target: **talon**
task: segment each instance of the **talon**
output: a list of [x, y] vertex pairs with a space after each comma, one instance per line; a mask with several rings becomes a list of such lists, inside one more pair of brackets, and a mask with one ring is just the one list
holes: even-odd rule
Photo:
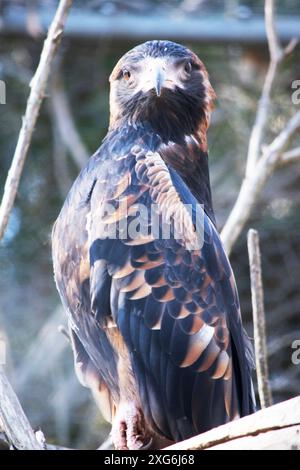
[[151, 437], [148, 442], [149, 443], [144, 444], [143, 446], [138, 449], [140, 450], [147, 450], [151, 448], [153, 442], [153, 438]]
[[145, 423], [143, 414], [139, 406], [132, 403], [123, 403], [119, 408], [114, 418], [112, 429], [112, 438], [116, 450], [145, 450], [150, 448], [152, 444], [152, 439], [145, 443], [148, 439], [149, 435], [145, 430]]

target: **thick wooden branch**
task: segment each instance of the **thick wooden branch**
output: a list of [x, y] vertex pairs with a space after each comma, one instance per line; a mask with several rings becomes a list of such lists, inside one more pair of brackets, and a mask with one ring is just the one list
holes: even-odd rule
[[22, 408], [19, 401], [10, 384], [6, 376], [2, 367], [0, 367], [0, 420], [1, 426], [10, 443], [16, 448], [20, 450], [43, 450], [42, 446], [38, 441]]
[[246, 437], [235, 439], [226, 443], [217, 445], [210, 448], [207, 450], [300, 450], [300, 444], [299, 438], [300, 432], [300, 425], [296, 425], [294, 426], [289, 426], [285, 428], [270, 430], [266, 432], [259, 433], [258, 435], [253, 435]]
[[[207, 432], [171, 446], [166, 449], [171, 450], [200, 450], [218, 448], [222, 444], [224, 449], [234, 446], [241, 449], [245, 447], [247, 442], [252, 442], [255, 436], [262, 438], [270, 432], [270, 437], [275, 436], [274, 431], [291, 429], [290, 430], [293, 435], [297, 434], [298, 429], [300, 425], [300, 396], [290, 400], [280, 403], [259, 411], [256, 413], [231, 422], [213, 429]], [[276, 445], [280, 448], [280, 442], [286, 442], [286, 433], [280, 435], [280, 438], [276, 437]], [[262, 448], [257, 442], [257, 448]], [[297, 442], [299, 446], [299, 436]], [[241, 441], [244, 437], [246, 439]]]
[[255, 350], [256, 368], [259, 394], [261, 407], [265, 408], [272, 405], [272, 399], [269, 381], [267, 357], [266, 334], [265, 319], [263, 286], [262, 282], [261, 261], [259, 242], [259, 236], [257, 231], [251, 229], [248, 233], [248, 247], [250, 271], [251, 289], [252, 305], [254, 329], [254, 338]]
[[39, 64], [30, 85], [31, 89], [27, 103], [26, 110], [19, 136], [12, 163], [7, 178], [5, 185], [4, 192], [0, 208], [0, 241], [3, 236], [5, 230], [13, 207], [18, 188], [21, 175], [39, 113], [44, 96], [51, 65], [61, 39], [68, 12], [73, 0], [60, 0], [55, 16], [51, 24], [41, 55]]

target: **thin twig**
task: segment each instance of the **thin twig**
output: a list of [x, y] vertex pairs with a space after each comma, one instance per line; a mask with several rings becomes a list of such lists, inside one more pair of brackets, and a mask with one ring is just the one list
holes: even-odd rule
[[265, 408], [272, 405], [272, 397], [269, 382], [267, 356], [266, 335], [263, 286], [262, 282], [261, 263], [261, 259], [259, 243], [259, 236], [257, 231], [250, 229], [248, 232], [248, 247], [250, 271], [252, 305], [253, 315], [255, 352], [258, 389], [260, 399], [261, 407]]
[[49, 112], [52, 123], [53, 145], [53, 151], [54, 173], [57, 184], [61, 197], [65, 198], [68, 191], [72, 185], [72, 181], [69, 173], [68, 162], [68, 153], [65, 145], [61, 137], [56, 120], [54, 113], [52, 100], [50, 100]]
[[58, 331], [63, 335], [68, 342], [69, 343], [71, 343], [71, 340], [70, 335], [65, 326], [63, 325], [59, 325], [58, 327]]
[[62, 141], [79, 169], [81, 169], [87, 162], [89, 154], [82, 141], [77, 130], [64, 87], [62, 79], [57, 72], [51, 82], [51, 96], [53, 116]]
[[[268, 357], [269, 357], [283, 351], [284, 348], [290, 348], [295, 338], [300, 338], [300, 332], [299, 328], [298, 330], [293, 329], [292, 331], [284, 334], [279, 337], [277, 336], [273, 337], [268, 343]], [[297, 373], [299, 372], [297, 369]]]
[[[60, 306], [49, 315], [47, 321], [45, 322], [28, 349], [27, 353], [23, 356], [22, 363], [16, 370], [13, 376], [14, 382], [19, 390], [24, 389], [24, 385], [30, 382], [35, 375], [36, 374], [41, 371], [48, 375], [55, 362], [59, 362], [60, 355], [64, 352], [67, 346], [67, 342], [58, 334], [57, 328], [64, 312], [61, 306]], [[53, 348], [53, 344], [55, 344], [55, 348]]]
[[52, 61], [60, 42], [68, 12], [72, 4], [72, 0], [60, 0], [55, 16], [51, 24], [41, 55], [39, 64], [30, 85], [31, 89], [27, 103], [26, 110], [19, 136], [13, 159], [6, 181], [0, 209], [0, 240], [2, 239], [12, 210], [17, 192], [22, 171], [31, 141], [32, 135], [34, 130], [45, 93], [48, 78]]
[[280, 159], [280, 163], [283, 164], [285, 164], [294, 163], [294, 162], [299, 160], [300, 158], [300, 147], [296, 147], [296, 148], [284, 152]]

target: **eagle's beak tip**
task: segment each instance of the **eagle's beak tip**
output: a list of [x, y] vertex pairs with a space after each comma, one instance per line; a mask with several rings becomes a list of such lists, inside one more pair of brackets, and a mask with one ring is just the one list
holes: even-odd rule
[[160, 73], [159, 73], [157, 77], [156, 78], [155, 86], [155, 90], [157, 97], [159, 97], [161, 96], [162, 86], [163, 78]]

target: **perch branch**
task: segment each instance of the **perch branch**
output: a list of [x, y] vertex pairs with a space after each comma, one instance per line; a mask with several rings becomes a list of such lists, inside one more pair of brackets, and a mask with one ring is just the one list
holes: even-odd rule
[[43, 450], [42, 446], [38, 441], [22, 408], [19, 401], [12, 388], [6, 376], [2, 367], [0, 367], [0, 422], [6, 436], [11, 444], [16, 448], [22, 450]]
[[248, 437], [244, 437], [235, 439], [226, 443], [217, 445], [210, 448], [209, 450], [280, 450], [295, 450], [299, 449], [299, 438], [300, 428], [299, 424], [294, 426], [288, 426], [287, 428], [275, 429], [264, 432]]
[[244, 437], [249, 437], [251, 441], [253, 436], [260, 435], [277, 430], [281, 430], [298, 426], [300, 425], [300, 396], [280, 403], [259, 411], [253, 414], [220, 426], [204, 433], [168, 447], [167, 450], [199, 450], [211, 448], [220, 444], [229, 443], [233, 443], [234, 441]]
[[266, 335], [263, 286], [262, 282], [261, 263], [261, 257], [259, 243], [259, 236], [257, 231], [250, 229], [248, 233], [248, 247], [250, 271], [251, 289], [252, 304], [254, 328], [254, 334], [255, 354], [259, 396], [262, 409], [272, 405], [272, 399], [269, 381], [267, 357]]
[[22, 171], [28, 151], [41, 106], [45, 93], [48, 78], [52, 61], [60, 42], [68, 12], [72, 4], [72, 0], [60, 0], [55, 16], [52, 22], [46, 39], [42, 51], [39, 64], [30, 85], [31, 89], [26, 108], [13, 159], [7, 178], [5, 185], [4, 192], [0, 208], [0, 241], [8, 224], [9, 217], [13, 207]]

